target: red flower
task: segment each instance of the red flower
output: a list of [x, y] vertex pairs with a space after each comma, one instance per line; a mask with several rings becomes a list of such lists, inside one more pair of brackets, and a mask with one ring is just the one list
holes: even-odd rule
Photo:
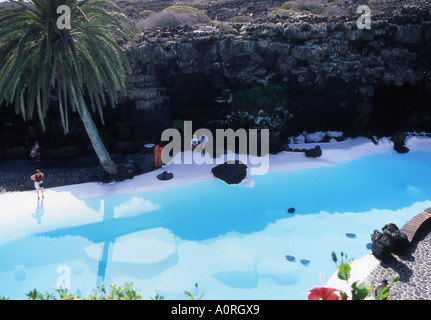
[[321, 287], [315, 287], [312, 289], [305, 292], [311, 292], [308, 296], [308, 300], [338, 300], [339, 296], [334, 292], [339, 291], [341, 291], [333, 288]]

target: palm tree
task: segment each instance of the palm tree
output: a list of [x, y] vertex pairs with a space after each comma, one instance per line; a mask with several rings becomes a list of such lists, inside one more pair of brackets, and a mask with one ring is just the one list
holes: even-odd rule
[[[35, 108], [43, 130], [45, 131], [44, 119], [50, 103], [50, 96], [57, 95], [60, 118], [66, 135], [69, 131], [68, 113], [77, 111], [103, 168], [110, 174], [116, 174], [119, 168], [111, 159], [101, 140], [84, 98], [87, 95], [93, 112], [99, 112], [102, 124], [104, 124], [102, 108], [109, 101], [114, 108], [119, 96], [126, 94], [125, 73], [131, 70], [124, 52], [117, 43], [116, 39], [132, 41], [137, 28], [121, 11], [117, 6], [104, 0], [92, 2], [88, 0], [31, 0], [27, 2], [10, 1], [19, 7], [0, 11], [0, 103], [15, 104], [15, 111], [22, 114], [24, 120], [32, 118]], [[61, 18], [64, 12], [56, 13], [59, 6], [67, 6], [70, 10], [70, 26], [65, 25]]]

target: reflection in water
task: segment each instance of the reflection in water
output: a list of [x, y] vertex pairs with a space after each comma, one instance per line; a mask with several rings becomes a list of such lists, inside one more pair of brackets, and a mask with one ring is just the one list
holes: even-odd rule
[[98, 268], [96, 284], [96, 287], [101, 287], [103, 286], [105, 281], [106, 269], [108, 261], [109, 251], [110, 241], [106, 241], [103, 245], [103, 248], [101, 256], [99, 261]]
[[16, 265], [14, 271], [14, 276], [17, 281], [22, 281], [26, 278], [24, 265]]
[[32, 215], [33, 218], [36, 219], [37, 224], [41, 224], [41, 217], [42, 217], [44, 213], [43, 198], [42, 199], [37, 201], [37, 206], [35, 210], [35, 213], [33, 214]]
[[254, 265], [252, 270], [242, 270], [226, 271], [220, 272], [216, 274], [213, 274], [213, 277], [222, 283], [232, 288], [246, 289], [250, 289], [258, 287], [258, 281], [259, 277], [257, 269], [257, 264], [255, 260]]
[[[129, 210], [126, 215], [129, 216], [135, 211], [139, 209], [144, 212], [156, 210], [161, 207], [141, 198], [133, 197], [129, 200], [124, 201], [124, 198], [114, 197], [109, 197], [105, 199], [100, 199], [99, 206], [92, 200], [91, 205], [99, 211], [103, 212], [103, 218], [101, 222], [94, 226], [99, 229], [99, 233], [108, 233], [112, 235], [111, 237], [105, 237], [105, 241], [98, 243], [95, 248], [88, 247], [84, 248], [90, 260], [96, 258], [94, 254], [94, 249], [99, 250], [97, 272], [96, 286], [100, 287], [109, 282], [106, 278], [107, 270], [109, 270], [110, 279], [116, 276], [136, 276], [142, 278], [150, 278], [156, 276], [176, 264], [179, 258], [174, 245], [174, 249], [166, 248], [163, 241], [156, 244], [155, 250], [159, 250], [159, 260], [151, 261], [151, 257], [155, 256], [154, 252], [148, 252], [151, 246], [155, 244], [145, 238], [152, 235], [144, 232], [130, 233], [116, 233], [115, 231], [119, 218], [115, 218], [119, 208], [120, 214], [125, 207]], [[158, 233], [155, 238], [166, 238], [163, 233]], [[150, 253], [150, 258], [146, 256], [135, 256], [140, 253], [144, 255]], [[164, 239], [165, 242], [171, 239]], [[116, 241], [120, 238], [120, 242]]]
[[[109, 251], [110, 243], [115, 241], [115, 239], [107, 239], [104, 243], [102, 253], [99, 261], [97, 275], [96, 283], [96, 287], [102, 287], [105, 281], [106, 269], [108, 261], [109, 255]], [[103, 209], [103, 217], [102, 222], [113, 219], [114, 215], [114, 209], [118, 202], [115, 202], [115, 198], [107, 197], [106, 199], [100, 200], [100, 205]]]

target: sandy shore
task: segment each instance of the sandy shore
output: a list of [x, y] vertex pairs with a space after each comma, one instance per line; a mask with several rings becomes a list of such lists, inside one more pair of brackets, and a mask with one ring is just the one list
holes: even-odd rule
[[[90, 198], [98, 196], [103, 196], [111, 194], [122, 194], [138, 192], [145, 192], [170, 188], [213, 179], [216, 179], [211, 172], [211, 168], [220, 163], [222, 163], [228, 158], [208, 159], [202, 164], [197, 164], [175, 163], [178, 157], [187, 158], [187, 152], [183, 152], [176, 157], [173, 162], [163, 166], [162, 168], [148, 173], [136, 176], [132, 179], [123, 181], [108, 185], [105, 185], [95, 182], [80, 185], [64, 186], [55, 189], [59, 191], [69, 191], [79, 198]], [[333, 165], [336, 161], [348, 161], [369, 154], [393, 150], [393, 146], [389, 139], [381, 139], [377, 145], [366, 138], [357, 138], [335, 143], [308, 143], [294, 146], [300, 149], [310, 149], [315, 147], [315, 145], [320, 145], [322, 150], [322, 156], [318, 158], [309, 158], [305, 157], [304, 153], [290, 152], [282, 152], [276, 155], [267, 155], [269, 166], [267, 171], [272, 172], [303, 169]], [[411, 145], [417, 148], [422, 148], [431, 150], [431, 139], [411, 138]], [[156, 176], [164, 171], [172, 172], [174, 176], [173, 180], [163, 181], [158, 180]], [[250, 167], [257, 163], [256, 167], [263, 165], [257, 157], [250, 157], [246, 163]], [[251, 174], [243, 183], [248, 184], [253, 183]], [[238, 159], [238, 155], [228, 155], [234, 157]]]

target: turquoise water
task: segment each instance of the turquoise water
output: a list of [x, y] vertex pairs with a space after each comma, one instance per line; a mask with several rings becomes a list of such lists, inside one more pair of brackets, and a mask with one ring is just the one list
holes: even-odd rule
[[[193, 291], [196, 281], [205, 299], [306, 299], [305, 290], [321, 284], [320, 273], [324, 273], [326, 281], [336, 270], [330, 256], [331, 251], [344, 252], [353, 258], [359, 258], [369, 253], [370, 234], [390, 221], [400, 226], [431, 204], [431, 154], [426, 152], [413, 151], [403, 155], [388, 152], [366, 156], [327, 167], [272, 173], [262, 176], [254, 176], [255, 187], [229, 186], [218, 180], [208, 181], [161, 191], [87, 199], [82, 202], [89, 215], [98, 215], [96, 221], [81, 225], [63, 226], [52, 230], [33, 233], [0, 246], [0, 296], [8, 296], [13, 299], [22, 299], [29, 290], [51, 291], [60, 283], [75, 293], [88, 294], [98, 285], [123, 284], [130, 281], [147, 298], [160, 294], [167, 299], [185, 299], [184, 290]], [[44, 216], [50, 214], [46, 208], [39, 226], [44, 224]], [[295, 213], [289, 213], [288, 208], [295, 208]]]

